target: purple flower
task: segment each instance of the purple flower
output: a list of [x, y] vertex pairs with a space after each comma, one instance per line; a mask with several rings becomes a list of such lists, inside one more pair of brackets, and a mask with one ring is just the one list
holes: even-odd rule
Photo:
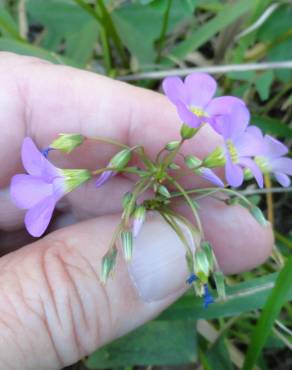
[[25, 226], [31, 235], [37, 237], [41, 236], [45, 231], [50, 221], [56, 204], [64, 195], [72, 190], [91, 177], [90, 173], [86, 170], [63, 170], [56, 167], [48, 161], [45, 157], [37, 148], [31, 139], [28, 136], [23, 142], [21, 154], [23, 165], [28, 174], [20, 174], [16, 175], [12, 178], [10, 190], [11, 198], [17, 207], [28, 210], [25, 216]]
[[194, 73], [187, 76], [184, 81], [177, 77], [167, 77], [163, 82], [163, 90], [170, 101], [176, 106], [179, 116], [184, 123], [194, 128], [198, 128], [201, 124], [205, 123], [214, 124], [217, 115], [226, 114], [226, 111], [233, 102], [242, 102], [239, 98], [228, 96], [219, 97], [213, 99], [217, 86], [216, 82], [212, 77], [207, 74], [201, 73]]
[[271, 173], [275, 176], [276, 180], [284, 187], [290, 186], [291, 181], [289, 176], [292, 176], [292, 159], [283, 156], [288, 153], [288, 148], [282, 143], [269, 135], [263, 136], [260, 130], [256, 127], [251, 126], [250, 129], [257, 138], [261, 140], [260, 154], [255, 157], [255, 161], [262, 171], [262, 172], [266, 174]]
[[260, 153], [259, 139], [252, 129], [248, 126], [250, 115], [248, 110], [244, 104], [236, 102], [234, 102], [231, 107], [228, 114], [216, 118], [216, 131], [222, 135], [224, 139], [224, 143], [222, 149], [225, 160], [225, 174], [227, 182], [234, 187], [238, 187], [243, 183], [244, 177], [244, 168], [249, 169], [255, 178], [260, 188], [263, 188], [263, 176], [261, 170], [252, 158], [254, 156]]

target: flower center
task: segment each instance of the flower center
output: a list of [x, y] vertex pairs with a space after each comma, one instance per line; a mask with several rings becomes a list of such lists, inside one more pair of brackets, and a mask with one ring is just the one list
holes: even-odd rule
[[198, 107], [190, 106], [189, 108], [193, 114], [194, 113], [197, 117], [208, 117], [208, 114], [202, 110], [202, 109]]
[[254, 159], [260, 170], [265, 174], [271, 172], [271, 169], [269, 164], [266, 158], [264, 157], [258, 156]]
[[227, 140], [226, 142], [227, 148], [229, 152], [231, 160], [233, 163], [237, 163], [238, 161], [238, 154], [236, 148], [231, 140]]

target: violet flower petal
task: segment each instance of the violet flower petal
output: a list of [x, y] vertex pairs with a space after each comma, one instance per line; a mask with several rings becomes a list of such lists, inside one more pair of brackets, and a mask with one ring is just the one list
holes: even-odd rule
[[49, 182], [55, 177], [59, 175], [58, 169], [47, 160], [44, 156], [38, 149], [30, 137], [26, 137], [23, 142], [22, 147], [21, 154], [23, 165], [26, 170], [30, 175], [40, 177]]
[[47, 228], [52, 217], [53, 212], [56, 204], [56, 200], [54, 196], [50, 196], [45, 198], [34, 206], [28, 210], [25, 216], [25, 225], [28, 231], [32, 236], [36, 237], [40, 237], [44, 233]]
[[52, 184], [47, 183], [40, 178], [25, 174], [14, 175], [11, 181], [10, 192], [11, 198], [14, 204], [18, 207], [22, 209], [28, 209], [34, 206], [42, 200], [53, 193], [53, 188]]
[[207, 105], [214, 95], [216, 91], [217, 84], [214, 78], [207, 74], [203, 73], [192, 73], [185, 78], [184, 82], [186, 90], [187, 98], [187, 105], [197, 107], [203, 108]]
[[212, 182], [214, 184], [219, 187], [224, 187], [224, 183], [222, 181], [211, 169], [207, 168], [203, 168], [201, 173], [200, 176], [208, 181]]
[[105, 183], [108, 181], [109, 181], [109, 179], [115, 175], [115, 172], [111, 171], [104, 171], [99, 177], [96, 182], [96, 187], [100, 187]]
[[197, 128], [200, 126], [201, 122], [200, 118], [195, 115], [195, 114], [188, 110], [186, 106], [179, 102], [178, 104], [177, 102], [177, 109], [180, 119], [181, 117], [182, 122], [190, 126], [190, 127]]
[[233, 187], [237, 187], [241, 185], [243, 182], [244, 176], [242, 168], [239, 165], [232, 163], [231, 158], [230, 160], [229, 155], [227, 155], [226, 159], [225, 170], [225, 174], [227, 182]]
[[249, 111], [246, 106], [239, 102], [235, 102], [231, 107], [230, 114], [231, 127], [230, 125], [230, 134], [229, 138], [233, 139], [233, 140], [242, 135], [246, 129], [249, 123], [250, 115]]
[[292, 160], [291, 158], [283, 157], [279, 157], [281, 158], [276, 158], [269, 161], [269, 163], [274, 173], [275, 172], [281, 172], [286, 174], [292, 176]]
[[168, 77], [163, 80], [162, 87], [165, 94], [172, 103], [177, 104], [178, 100], [186, 104], [186, 96], [185, 87], [182, 81], [179, 77]]
[[248, 130], [236, 139], [234, 141], [234, 146], [235, 146], [239, 156], [242, 157], [261, 155], [263, 151], [262, 144], [262, 140], [261, 140], [250, 131]]
[[275, 172], [274, 175], [276, 179], [283, 187], [287, 187], [289, 186], [291, 182], [290, 178], [286, 174], [278, 172]]
[[256, 180], [260, 188], [263, 188], [264, 184], [263, 175], [259, 167], [258, 166], [252, 159], [248, 158], [240, 158], [240, 164], [241, 164], [245, 167], [249, 168]]
[[261, 130], [257, 127], [252, 125], [247, 127], [246, 132], [252, 135], [258, 139], [263, 139], [263, 135]]
[[269, 158], [273, 158], [282, 156], [288, 153], [288, 148], [282, 143], [276, 139], [269, 135], [265, 135], [264, 140], [265, 150], [263, 153], [263, 155]]

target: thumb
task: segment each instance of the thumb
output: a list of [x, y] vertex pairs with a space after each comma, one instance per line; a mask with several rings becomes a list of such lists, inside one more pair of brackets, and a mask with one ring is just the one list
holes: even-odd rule
[[110, 340], [122, 335], [153, 317], [184, 292], [187, 271], [184, 255], [184, 248], [176, 234], [158, 215], [149, 217], [136, 241], [133, 260], [128, 268], [122, 257], [118, 257], [116, 271], [105, 286], [100, 281], [101, 259], [106, 252], [119, 218], [116, 214], [80, 223], [55, 232], [42, 239], [0, 259], [0, 368], [23, 369], [59, 369], [75, 362]]

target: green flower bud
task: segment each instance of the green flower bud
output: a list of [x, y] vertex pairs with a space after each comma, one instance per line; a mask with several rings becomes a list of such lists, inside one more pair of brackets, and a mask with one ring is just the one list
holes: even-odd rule
[[226, 161], [226, 160], [223, 148], [221, 147], [217, 147], [214, 151], [209, 154], [203, 161], [203, 165], [206, 167], [211, 168], [218, 167], [222, 167], [225, 165]]
[[165, 148], [169, 151], [173, 151], [173, 150], [177, 149], [178, 145], [179, 147], [180, 142], [178, 141], [171, 141], [173, 142], [169, 142], [166, 146]]
[[208, 241], [203, 241], [205, 242], [202, 242], [201, 246], [205, 253], [209, 263], [210, 269], [211, 270], [213, 270], [214, 266], [214, 261], [215, 257], [211, 245]]
[[220, 271], [215, 271], [213, 275], [215, 281], [216, 287], [218, 294], [218, 295], [221, 299], [225, 299], [226, 298], [225, 283], [225, 278], [222, 272]]
[[112, 248], [112, 249], [108, 251], [104, 257], [103, 256], [102, 262], [101, 281], [105, 284], [109, 276], [113, 270], [115, 266], [116, 262], [117, 253], [117, 249], [116, 248]]
[[260, 225], [265, 227], [269, 224], [264, 215], [260, 209], [261, 208], [255, 207], [257, 206], [253, 206], [250, 208], [250, 212], [258, 222]]
[[59, 137], [55, 140], [52, 143], [49, 147], [53, 149], [56, 149], [66, 153], [69, 153], [74, 149], [79, 146], [83, 143], [85, 138], [83, 135], [77, 134], [59, 134]]
[[123, 253], [124, 253], [125, 260], [128, 262], [132, 259], [133, 249], [133, 235], [131, 231], [122, 231], [121, 236]]
[[170, 198], [171, 196], [171, 195], [168, 190], [166, 186], [162, 185], [159, 185], [157, 189], [157, 192], [162, 195], [166, 198]]
[[112, 168], [120, 170], [122, 169], [128, 164], [132, 156], [132, 151], [129, 149], [123, 149], [112, 157], [111, 161], [110, 159], [109, 167], [114, 167]]
[[198, 158], [192, 155], [187, 155], [185, 158], [185, 162], [188, 168], [193, 169], [197, 168], [198, 167], [202, 164], [202, 161]]
[[87, 181], [91, 178], [91, 174], [88, 170], [84, 169], [60, 169], [61, 173], [64, 178], [65, 192], [70, 192], [81, 185], [83, 183]]
[[170, 163], [168, 167], [173, 170], [177, 170], [181, 168], [180, 166], [175, 163]]
[[204, 250], [203, 249], [200, 249], [196, 250], [194, 258], [194, 269], [195, 273], [202, 282], [207, 282], [210, 270], [210, 265], [206, 254]]
[[183, 124], [181, 128], [180, 134], [181, 134], [182, 139], [186, 139], [184, 140], [190, 139], [196, 134], [198, 130], [197, 128], [193, 128], [185, 124]]

